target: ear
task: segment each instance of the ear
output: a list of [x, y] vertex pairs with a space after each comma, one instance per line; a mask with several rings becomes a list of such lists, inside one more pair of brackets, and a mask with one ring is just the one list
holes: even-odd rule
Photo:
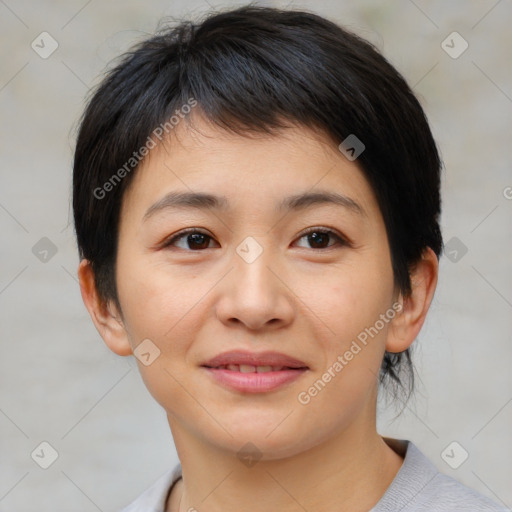
[[80, 263], [78, 269], [78, 274], [81, 293], [83, 301], [99, 333], [108, 347], [115, 353], [122, 356], [126, 356], [133, 353], [121, 316], [113, 304], [106, 304], [101, 301], [99, 297], [94, 279], [94, 275], [92, 267], [88, 260], [84, 259]]
[[421, 260], [416, 263], [410, 273], [412, 290], [410, 295], [406, 297], [400, 296], [400, 303], [402, 307], [400, 311], [393, 319], [390, 326], [386, 343], [386, 351], [396, 353], [404, 351], [413, 343], [420, 331], [424, 322], [436, 289], [439, 268], [437, 256], [431, 248], [427, 248], [423, 253]]

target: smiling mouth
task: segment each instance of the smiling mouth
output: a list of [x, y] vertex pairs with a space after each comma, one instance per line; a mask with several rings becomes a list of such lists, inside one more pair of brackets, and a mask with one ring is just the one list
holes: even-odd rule
[[233, 350], [218, 355], [203, 363], [201, 367], [212, 382], [237, 393], [265, 393], [278, 390], [290, 385], [311, 369], [304, 362], [286, 354], [273, 351], [257, 352], [250, 352], [246, 350]]
[[221, 370], [227, 370], [235, 372], [246, 373], [265, 373], [282, 371], [289, 370], [303, 370], [308, 369], [305, 367], [295, 368], [284, 366], [276, 366], [264, 365], [258, 366], [243, 364], [227, 364], [214, 367], [204, 366], [207, 368]]
[[286, 386], [290, 385], [308, 371], [309, 367], [297, 367], [262, 365], [238, 364], [226, 364], [217, 366], [202, 366], [212, 380], [226, 389], [242, 394], [267, 393], [281, 389]]

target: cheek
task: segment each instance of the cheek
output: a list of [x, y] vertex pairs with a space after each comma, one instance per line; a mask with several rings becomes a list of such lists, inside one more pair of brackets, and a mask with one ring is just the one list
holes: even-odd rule
[[361, 332], [370, 327], [391, 307], [393, 292], [393, 278], [391, 269], [375, 261], [364, 266], [348, 265], [341, 271], [332, 273], [322, 291], [313, 287], [307, 291], [312, 310], [316, 312], [320, 318], [325, 319], [325, 324], [330, 328], [332, 337], [339, 341], [333, 345], [334, 349], [339, 350], [356, 338]]
[[[188, 276], [186, 272], [172, 274], [164, 271], [161, 266], [149, 265], [137, 260], [128, 258], [119, 262], [118, 270], [119, 296], [126, 321], [125, 326], [131, 344], [134, 350], [142, 340], [149, 339], [154, 343], [160, 352], [157, 366], [168, 368], [170, 372], [176, 372], [181, 364], [186, 363], [186, 358], [198, 330], [207, 313], [202, 306], [202, 300], [208, 288], [206, 284]], [[139, 363], [140, 370], [144, 379], [153, 372], [153, 365], [145, 366]]]
[[[303, 420], [305, 432], [315, 427], [317, 436], [321, 437], [348, 424], [368, 402], [369, 393], [376, 389], [380, 367], [385, 349], [385, 341], [392, 315], [388, 314], [385, 321], [381, 320], [391, 307], [393, 285], [391, 276], [384, 272], [380, 276], [376, 266], [372, 272], [369, 266], [364, 272], [352, 271], [331, 276], [335, 284], [324, 288], [325, 293], [310, 291], [308, 304], [328, 328], [325, 335], [317, 338], [316, 342], [321, 345], [322, 363], [301, 390], [301, 395], [297, 397], [298, 406], [305, 414]], [[323, 418], [322, 426], [314, 425], [318, 416]]]
[[198, 411], [189, 410], [194, 405], [184, 390], [188, 377], [187, 356], [201, 324], [207, 313], [202, 306], [201, 299], [206, 291], [204, 287], [194, 286], [194, 279], [177, 276], [170, 276], [161, 269], [138, 266], [135, 260], [123, 262], [119, 265], [119, 297], [126, 320], [125, 325], [131, 344], [134, 349], [144, 340], [149, 339], [157, 347], [152, 349], [159, 355], [148, 365], [136, 358], [140, 374], [148, 390], [157, 402], [168, 411], [174, 410], [197, 415]]

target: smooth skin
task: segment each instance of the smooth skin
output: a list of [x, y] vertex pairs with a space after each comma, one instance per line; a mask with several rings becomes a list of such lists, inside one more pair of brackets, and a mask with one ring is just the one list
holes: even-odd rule
[[[412, 270], [412, 294], [405, 298], [395, 286], [385, 225], [374, 194], [356, 161], [347, 160], [327, 135], [296, 124], [273, 135], [239, 136], [208, 123], [195, 109], [192, 129], [184, 120], [165, 144], [155, 148], [139, 167], [122, 203], [116, 275], [121, 311], [99, 300], [88, 260], [81, 261], [78, 271], [83, 300], [99, 333], [113, 353], [128, 357], [144, 339], [150, 339], [162, 353], [147, 367], [138, 360], [139, 370], [149, 391], [166, 411], [184, 476], [174, 488], [167, 505], [167, 512], [201, 511], [296, 512], [368, 511], [380, 500], [404, 461], [376, 431], [377, 378], [385, 350], [401, 353], [411, 345], [421, 329], [437, 285], [438, 257], [428, 248]], [[304, 361], [310, 369], [294, 381], [272, 392], [247, 394], [218, 385], [201, 365], [211, 358], [227, 350], [277, 351]], [[300, 403], [297, 396], [313, 385], [362, 332], [398, 303], [403, 307], [306, 406]], [[225, 209], [170, 207], [158, 210], [145, 218], [146, 211], [170, 192], [202, 192], [226, 197]], [[288, 196], [321, 191], [336, 192], [358, 204], [359, 209], [333, 203], [314, 203], [299, 209], [277, 211], [277, 205]], [[254, 262], [248, 264], [235, 250], [250, 235], [264, 250]], [[249, 441], [261, 452], [261, 460], [248, 468], [236, 454]], [[190, 239], [185, 235], [167, 245], [163, 244], [188, 227], [208, 236]], [[303, 234], [310, 227], [336, 232], [319, 238]]]

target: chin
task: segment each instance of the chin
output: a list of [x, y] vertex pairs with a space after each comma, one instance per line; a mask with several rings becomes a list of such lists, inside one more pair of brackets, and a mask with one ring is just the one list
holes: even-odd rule
[[221, 435], [212, 437], [206, 434], [211, 443], [216, 445], [221, 449], [233, 453], [241, 460], [247, 455], [259, 460], [278, 460], [294, 456], [309, 449], [322, 442], [321, 435], [317, 428], [312, 431], [306, 430], [298, 424], [297, 419], [292, 420], [293, 412], [289, 418], [284, 420], [286, 413], [278, 416], [270, 415], [262, 418], [261, 414], [255, 415], [251, 418], [246, 415], [231, 423], [225, 422], [224, 426], [231, 433], [231, 437], [223, 431]]

